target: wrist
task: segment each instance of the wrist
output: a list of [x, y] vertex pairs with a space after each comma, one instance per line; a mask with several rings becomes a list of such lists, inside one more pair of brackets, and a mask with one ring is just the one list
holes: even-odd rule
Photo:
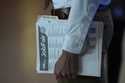
[[74, 56], [78, 56], [79, 54], [72, 53], [65, 50], [62, 50], [62, 55]]

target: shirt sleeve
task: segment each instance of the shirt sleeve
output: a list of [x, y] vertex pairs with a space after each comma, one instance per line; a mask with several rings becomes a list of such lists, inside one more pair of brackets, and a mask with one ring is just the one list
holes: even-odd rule
[[89, 26], [90, 25], [93, 18], [96, 13], [97, 8], [99, 7], [100, 1], [101, 0], [73, 0], [70, 13], [69, 16], [68, 23], [69, 25], [68, 29], [69, 28], [67, 33], [66, 34], [64, 39], [64, 43], [62, 49], [72, 53], [78, 54], [80, 53], [86, 38], [88, 32]]

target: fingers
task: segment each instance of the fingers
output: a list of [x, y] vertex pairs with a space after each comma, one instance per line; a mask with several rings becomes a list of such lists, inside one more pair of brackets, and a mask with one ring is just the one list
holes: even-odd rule
[[70, 57], [67, 57], [69, 61], [66, 61], [64, 66], [61, 72], [61, 74], [62, 74], [64, 79], [67, 78], [67, 79], [71, 79], [71, 78], [70, 65], [69, 67], [70, 63]]
[[71, 79], [71, 77], [70, 68], [68, 67], [70, 67], [68, 62], [65, 62], [63, 66], [61, 63], [60, 65], [58, 61], [55, 66], [55, 71], [54, 71], [56, 79], [58, 80], [59, 79]]
[[[76, 71], [78, 71], [78, 67], [77, 58], [73, 58], [71, 57], [70, 70], [71, 74], [71, 78], [74, 78], [72, 79], [76, 78], [78, 72]], [[74, 59], [75, 59], [75, 60], [74, 61]]]
[[[55, 71], [55, 76], [57, 80], [62, 79], [73, 79], [77, 77], [77, 74], [75, 66], [73, 64], [71, 59], [67, 59], [71, 61], [69, 62], [65, 62], [64, 65], [59, 64], [59, 63], [58, 61], [55, 66], [55, 70], [54, 73]], [[70, 64], [70, 62], [71, 62], [71, 63]], [[63, 67], [62, 68], [62, 66], [63, 66]]]
[[69, 79], [73, 79], [71, 74], [67, 73], [62, 73], [62, 72], [58, 74], [55, 74], [56, 79], [58, 80]]
[[65, 55], [61, 56], [57, 62], [56, 61], [54, 72], [55, 76], [57, 80], [62, 79], [73, 79], [77, 77], [78, 67], [78, 58], [75, 56], [76, 57], [68, 55], [67, 57], [66, 55], [64, 56]]

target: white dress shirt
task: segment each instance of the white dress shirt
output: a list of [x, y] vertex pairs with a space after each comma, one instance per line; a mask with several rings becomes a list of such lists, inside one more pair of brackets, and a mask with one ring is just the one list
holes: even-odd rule
[[101, 0], [73, 0], [71, 7], [71, 9], [70, 14], [68, 19], [69, 25], [68, 29], [69, 27], [69, 29], [65, 37], [64, 43], [62, 49], [72, 53], [78, 54], [80, 53], [82, 48], [88, 32], [89, 26], [90, 25], [93, 18], [96, 13], [97, 8], [99, 7], [100, 1]]

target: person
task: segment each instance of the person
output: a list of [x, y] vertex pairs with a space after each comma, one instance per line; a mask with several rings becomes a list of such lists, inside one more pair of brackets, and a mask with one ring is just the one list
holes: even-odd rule
[[[54, 71], [56, 78], [58, 81], [58, 83], [100, 83], [107, 82], [107, 62], [107, 52], [110, 42], [112, 38], [113, 30], [113, 24], [110, 9], [108, 5], [110, 4], [111, 0], [77, 0], [73, 0], [73, 1], [70, 12], [68, 20], [69, 24], [69, 28], [70, 28], [65, 37], [65, 39], [61, 56], [58, 60], [55, 65], [55, 69]], [[87, 34], [87, 32], [92, 21], [101, 21], [104, 23], [104, 27], [103, 44], [103, 59], [104, 57], [103, 63], [103, 67], [102, 78], [105, 78], [103, 79], [98, 78], [94, 77], [80, 76], [77, 75], [78, 69], [78, 57], [80, 54], [82, 48], [84, 44], [85, 39]]]

